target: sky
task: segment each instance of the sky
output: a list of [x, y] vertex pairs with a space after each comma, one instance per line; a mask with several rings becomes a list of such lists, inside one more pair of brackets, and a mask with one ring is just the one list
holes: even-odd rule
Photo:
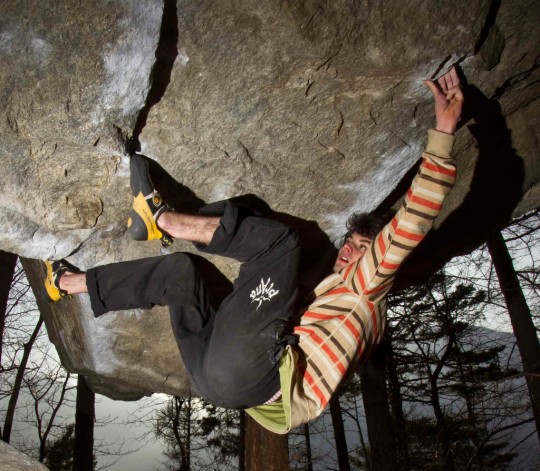
[[[96, 422], [109, 422], [106, 426], [102, 427], [97, 426], [94, 431], [95, 444], [102, 443], [111, 444], [107, 447], [114, 451], [120, 446], [124, 452], [131, 450], [137, 450], [120, 457], [104, 455], [97, 449], [98, 467], [112, 465], [106, 469], [112, 471], [147, 471], [160, 468], [165, 459], [162, 453], [162, 444], [154, 439], [152, 435], [152, 420], [148, 417], [144, 419], [150, 412], [157, 409], [167, 398], [163, 395], [155, 395], [150, 398], [145, 398], [138, 401], [115, 401], [104, 396], [96, 395]], [[126, 424], [125, 421], [138, 421], [140, 417], [144, 417], [140, 423]], [[113, 422], [109, 421], [116, 416]]]

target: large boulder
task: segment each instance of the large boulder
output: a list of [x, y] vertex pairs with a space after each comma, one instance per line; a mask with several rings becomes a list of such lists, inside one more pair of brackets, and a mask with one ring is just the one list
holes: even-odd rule
[[46, 471], [49, 469], [41, 463], [20, 452], [7, 443], [0, 440], [0, 471]]
[[[456, 143], [459, 179], [430, 240], [406, 273], [418, 278], [429, 258], [435, 268], [455, 253], [469, 250], [515, 216], [539, 205], [538, 169], [540, 100], [539, 41], [540, 4], [526, 1], [398, 2], [235, 0], [229, 2], [150, 0], [80, 2], [52, 0], [0, 2], [1, 105], [0, 150], [3, 163], [0, 248], [30, 259], [66, 257], [81, 268], [158, 254], [160, 242], [136, 243], [123, 234], [130, 203], [128, 153], [137, 150], [155, 160], [154, 175], [165, 196], [178, 207], [191, 209], [202, 202], [250, 194], [275, 212], [310, 222], [335, 240], [349, 212], [391, 208], [402, 196], [433, 121], [432, 100], [422, 82], [458, 62], [467, 80], [469, 104]], [[182, 394], [190, 388], [176, 350], [165, 309], [121, 312], [93, 319], [86, 297], [51, 305], [39, 301], [50, 336], [68, 370], [85, 374], [94, 390], [116, 398], [134, 398], [154, 392]], [[28, 260], [24, 263], [33, 286], [38, 290], [44, 273], [39, 262]], [[211, 259], [231, 279], [239, 269], [235, 262]], [[175, 242], [173, 250], [194, 251], [190, 244]]]

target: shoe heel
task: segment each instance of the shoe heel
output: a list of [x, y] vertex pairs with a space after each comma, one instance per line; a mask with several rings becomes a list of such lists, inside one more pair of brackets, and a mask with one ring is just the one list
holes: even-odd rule
[[144, 223], [138, 214], [133, 210], [131, 210], [128, 218], [127, 227], [127, 231], [131, 238], [137, 241], [144, 241], [148, 240], [148, 232]]
[[152, 211], [143, 195], [141, 193], [134, 198], [134, 199], [131, 211], [130, 210], [128, 221], [128, 234], [135, 240], [140, 241], [144, 241], [157, 239], [161, 239], [163, 235], [156, 223]]

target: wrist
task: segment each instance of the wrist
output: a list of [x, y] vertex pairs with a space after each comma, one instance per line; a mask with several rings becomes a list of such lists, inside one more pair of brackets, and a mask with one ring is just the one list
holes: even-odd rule
[[439, 123], [437, 122], [435, 129], [435, 130], [446, 133], [447, 134], [454, 135], [456, 130], [457, 125], [458, 124], [453, 122], [443, 123]]

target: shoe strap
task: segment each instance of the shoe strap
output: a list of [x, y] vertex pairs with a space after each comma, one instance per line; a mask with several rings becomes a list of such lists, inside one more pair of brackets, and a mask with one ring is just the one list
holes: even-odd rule
[[61, 265], [58, 269], [54, 274], [54, 284], [56, 287], [60, 292], [60, 293], [67, 294], [67, 292], [66, 291], [61, 289], [59, 285], [60, 280], [63, 275], [68, 271], [68, 267]]
[[162, 200], [164, 202], [163, 203], [156, 211], [153, 216], [154, 216], [154, 220], [156, 221], [157, 224], [157, 220], [162, 213], [167, 212], [174, 212], [174, 209]]

